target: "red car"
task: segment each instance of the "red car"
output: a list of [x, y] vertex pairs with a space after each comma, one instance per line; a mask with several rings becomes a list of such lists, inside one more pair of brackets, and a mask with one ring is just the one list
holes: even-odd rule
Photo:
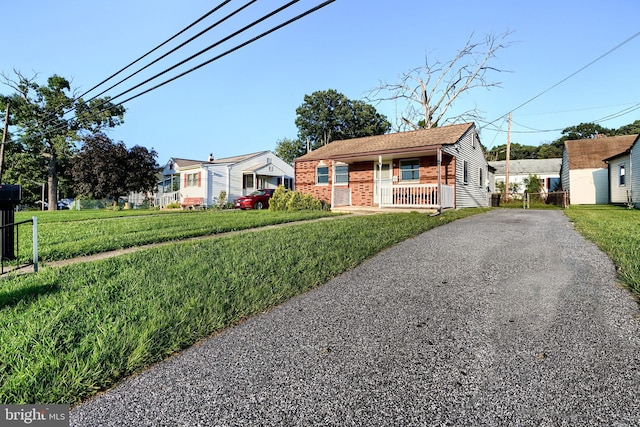
[[234, 208], [245, 209], [261, 209], [269, 207], [269, 198], [273, 195], [274, 189], [259, 189], [246, 196], [241, 197], [236, 200], [234, 204]]

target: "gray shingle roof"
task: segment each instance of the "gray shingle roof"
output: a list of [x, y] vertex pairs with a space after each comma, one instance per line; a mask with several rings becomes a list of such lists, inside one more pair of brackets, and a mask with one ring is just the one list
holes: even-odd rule
[[[530, 159], [510, 160], [509, 165], [509, 170], [510, 174], [516, 174], [521, 175], [525, 174], [546, 175], [557, 174], [559, 175], [562, 163], [562, 158], [554, 158], [550, 159]], [[495, 174], [500, 175], [504, 175], [506, 171], [506, 161], [492, 161], [487, 163], [496, 169]]]

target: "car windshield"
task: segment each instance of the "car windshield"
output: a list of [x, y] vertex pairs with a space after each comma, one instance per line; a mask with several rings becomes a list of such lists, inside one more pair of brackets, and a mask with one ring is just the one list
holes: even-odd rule
[[255, 191], [251, 193], [250, 192], [250, 196], [257, 196], [264, 195], [266, 192], [263, 190], [257, 190]]

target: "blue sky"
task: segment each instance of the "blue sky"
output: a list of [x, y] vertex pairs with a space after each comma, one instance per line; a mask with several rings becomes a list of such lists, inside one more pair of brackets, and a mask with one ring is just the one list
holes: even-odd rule
[[[495, 122], [496, 129], [479, 123], [482, 143], [489, 148], [507, 142], [507, 122], [501, 117], [575, 72], [639, 32], [640, 1], [634, 0], [566, 0], [455, 2], [415, 0], [339, 0], [290, 25], [169, 84], [126, 103], [125, 123], [108, 134], [114, 140], [156, 149], [160, 165], [172, 157], [206, 159], [210, 152], [217, 158], [273, 149], [280, 138], [296, 138], [295, 109], [302, 103], [305, 94], [332, 88], [352, 99], [361, 99], [382, 81], [397, 82], [400, 74], [424, 64], [425, 54], [432, 60], [449, 61], [465, 43], [473, 31], [478, 41], [487, 34], [511, 30], [511, 46], [501, 51], [491, 65], [511, 72], [494, 75], [494, 80], [502, 82], [501, 88], [477, 89], [457, 101], [450, 115], [477, 106], [486, 122]], [[54, 72], [71, 80], [74, 88], [84, 92], [202, 16], [221, 1], [113, 0], [104, 3], [82, 0], [23, 0], [3, 3], [2, 48], [0, 52], [0, 71], [11, 76], [15, 68], [29, 77], [37, 73], [40, 85]], [[512, 142], [536, 145], [558, 139], [562, 128], [585, 122], [596, 121], [640, 106], [640, 36], [635, 38], [513, 113]], [[180, 61], [285, 3], [285, 0], [259, 0], [241, 14], [106, 94], [114, 96]], [[322, 0], [302, 0], [288, 10], [160, 78], [160, 82], [205, 61], [318, 4]], [[173, 47], [246, 2], [235, 0], [169, 46]], [[599, 124], [614, 128], [640, 119], [640, 108]], [[396, 106], [391, 102], [375, 105], [393, 123], [396, 119]], [[0, 85], [0, 93], [9, 94], [12, 89]]]

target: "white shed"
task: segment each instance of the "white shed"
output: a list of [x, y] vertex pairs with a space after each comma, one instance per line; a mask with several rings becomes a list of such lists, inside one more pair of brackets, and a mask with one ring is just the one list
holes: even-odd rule
[[607, 204], [609, 200], [609, 173], [608, 166], [605, 160], [629, 149], [639, 135], [624, 135], [626, 136], [600, 137], [586, 139], [565, 141], [562, 164], [561, 177], [563, 190], [568, 191], [571, 204]]

